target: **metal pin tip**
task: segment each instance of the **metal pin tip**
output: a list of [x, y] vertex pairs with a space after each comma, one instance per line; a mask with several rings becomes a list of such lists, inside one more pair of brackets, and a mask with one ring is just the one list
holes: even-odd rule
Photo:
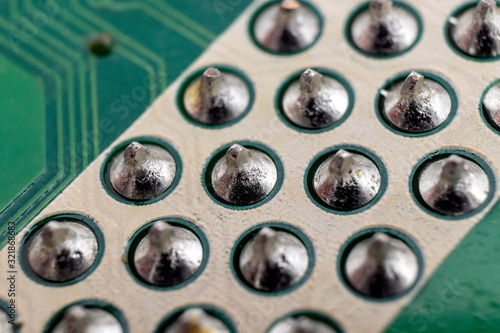
[[64, 229], [60, 227], [59, 223], [55, 221], [49, 221], [43, 228], [41, 232], [41, 234], [44, 244], [48, 246], [56, 246], [59, 244], [64, 241], [64, 233], [65, 235]]
[[322, 83], [323, 79], [323, 75], [311, 69], [307, 69], [301, 74], [300, 79], [300, 86], [302, 91], [306, 93], [312, 93], [318, 90], [320, 87]]
[[196, 332], [203, 333], [228, 333], [230, 332], [227, 326], [219, 319], [209, 314], [200, 308], [191, 308], [182, 313], [173, 323], [169, 325], [163, 333], [185, 333], [189, 332], [196, 333]]
[[154, 245], [159, 246], [163, 243], [170, 233], [172, 233], [172, 227], [168, 224], [162, 221], [156, 221], [150, 229], [148, 233], [150, 242]]
[[72, 280], [81, 276], [91, 267], [95, 260], [97, 255], [98, 245], [96, 236], [88, 227], [76, 222], [57, 221], [57, 222], [52, 221], [45, 224], [38, 233], [36, 233], [28, 249], [28, 255], [29, 263], [34, 272], [43, 279], [53, 282], [63, 282]]
[[370, 3], [369, 7], [370, 13], [374, 18], [379, 18], [383, 17], [388, 14], [391, 10], [393, 4], [391, 0], [372, 0]]
[[259, 150], [252, 148], [246, 148], [240, 145], [234, 145], [229, 148], [224, 157], [217, 161], [212, 171], [211, 178], [213, 188], [217, 195], [226, 202], [237, 205], [247, 205], [255, 203], [265, 198], [272, 190], [276, 184], [277, 180], [277, 169], [272, 159], [265, 153]]
[[332, 125], [339, 121], [346, 113], [350, 103], [348, 93], [345, 87], [340, 82], [330, 75], [324, 75], [308, 67], [297, 80], [292, 81], [285, 91], [282, 100], [282, 107], [286, 116], [291, 122], [299, 127], [312, 130], [318, 130]]
[[432, 79], [427, 79], [422, 75], [414, 71], [412, 71], [403, 82], [395, 83], [386, 90], [383, 102], [383, 111], [387, 119], [393, 126], [402, 131], [410, 133], [423, 133], [434, 129], [441, 125], [448, 117], [451, 111], [452, 105], [450, 96], [448, 92], [439, 82]]
[[384, 260], [387, 254], [391, 247], [390, 243], [391, 239], [387, 234], [380, 232], [376, 232], [371, 238], [371, 240], [368, 246], [367, 255], [373, 258], [377, 261]]
[[285, 0], [278, 4], [272, 5], [261, 11], [254, 22], [253, 29], [254, 35], [258, 43], [264, 48], [269, 51], [279, 53], [288, 53], [300, 51], [311, 45], [316, 39], [320, 31], [320, 21], [316, 13], [307, 6], [302, 6], [299, 1], [293, 0]]
[[124, 152], [124, 158], [126, 162], [132, 164], [137, 163], [141, 163], [145, 161], [147, 157], [148, 151], [146, 147], [139, 143], [135, 141], [130, 144], [127, 147]]
[[419, 176], [419, 181], [418, 188], [421, 196], [426, 205], [440, 214], [450, 216], [459, 216], [473, 211], [486, 201], [489, 191], [489, 180], [484, 170], [476, 163], [470, 160], [454, 155], [450, 155], [449, 157], [429, 163], [422, 171]]
[[342, 176], [349, 172], [352, 168], [354, 163], [354, 155], [345, 150], [341, 149], [336, 152], [333, 156], [329, 165], [329, 170], [333, 173], [337, 175]]
[[353, 152], [348, 152], [344, 150], [340, 150], [325, 160], [318, 168], [315, 172], [313, 180], [314, 189], [321, 200], [329, 207], [338, 210], [353, 210], [361, 207], [367, 204], [376, 196], [380, 189], [381, 183], [381, 176], [378, 168], [373, 161], [363, 155]]
[[365, 239], [358, 241], [351, 249], [346, 258], [344, 267], [345, 277], [349, 283], [355, 290], [368, 297], [379, 298], [392, 297], [403, 293], [410, 289], [416, 281], [420, 269], [416, 255], [406, 243], [397, 238], [387, 234], [378, 232]]
[[305, 275], [309, 262], [307, 251], [303, 243], [295, 236], [284, 231], [274, 230], [270, 228], [263, 228], [246, 244], [245, 244], [239, 258], [239, 268], [246, 282], [256, 289], [264, 291], [277, 291], [286, 289], [294, 285]]
[[417, 40], [420, 28], [417, 18], [412, 13], [402, 6], [396, 5], [393, 6], [393, 2], [388, 0], [374, 0], [370, 2], [368, 10], [361, 11], [353, 20], [350, 28], [351, 38], [355, 45], [363, 52], [372, 55], [381, 56], [395, 54], [408, 50]]
[[228, 161], [233, 162], [239, 161], [244, 162], [246, 162], [241, 159], [246, 156], [248, 156], [248, 149], [238, 144], [233, 144], [227, 151], [226, 153], [226, 157]]
[[211, 68], [206, 69], [203, 74], [201, 78], [201, 81], [202, 85], [205, 84], [210, 86], [213, 82], [214, 81], [219, 78], [222, 77], [222, 73], [217, 69], [213, 67], [209, 67]]
[[424, 76], [414, 71], [412, 71], [404, 81], [401, 90], [401, 96], [404, 98], [413, 98], [419, 95], [423, 91], [424, 87]]
[[156, 198], [167, 190], [173, 182], [176, 171], [176, 164], [171, 154], [166, 150], [160, 146], [152, 144], [141, 144], [133, 141], [124, 151], [113, 160], [109, 173], [110, 180], [113, 187], [119, 194], [128, 199], [142, 201]]
[[250, 93], [248, 87], [243, 79], [238, 75], [212, 67], [204, 71], [202, 75], [190, 83], [185, 92], [183, 100], [185, 109], [191, 118], [200, 123], [208, 125], [221, 125], [229, 122], [242, 115], [247, 108], [250, 101]]
[[482, 0], [480, 1], [479, 1], [475, 8], [475, 14], [474, 12], [475, 19], [480, 21], [484, 21], [488, 14], [493, 14], [495, 7], [496, 9], [496, 4], [495, 0]]
[[445, 162], [442, 167], [441, 180], [447, 183], [455, 184], [459, 182], [463, 175], [465, 171], [464, 167], [465, 163], [465, 159], [453, 154], [446, 158]]
[[140, 277], [152, 285], [161, 286], [175, 286], [189, 279], [200, 268], [203, 257], [203, 248], [200, 241], [194, 233], [187, 229], [169, 224], [163, 221], [157, 221], [151, 227], [146, 237], [141, 240], [134, 253], [134, 265]]
[[76, 306], [71, 306], [65, 313], [64, 317], [66, 321], [76, 322], [82, 320], [86, 317], [87, 313], [85, 308], [83, 306], [75, 305]]
[[457, 47], [465, 53], [471, 56], [481, 58], [489, 58], [498, 56], [500, 52], [500, 36], [498, 32], [500, 29], [500, 16], [495, 12], [496, 6], [496, 1], [492, 0], [480, 0], [476, 6], [464, 11], [453, 18], [453, 24], [450, 25], [450, 30], [451, 36]]
[[255, 239], [256, 244], [264, 244], [270, 239], [274, 237], [276, 237], [276, 232], [272, 229], [268, 227], [263, 227], [265, 228], [260, 229], [258, 233], [256, 234]]

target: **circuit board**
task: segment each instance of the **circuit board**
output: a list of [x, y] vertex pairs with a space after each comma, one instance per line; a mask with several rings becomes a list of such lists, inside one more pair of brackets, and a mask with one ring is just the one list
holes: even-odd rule
[[[498, 220], [500, 216], [498, 177], [500, 173], [499, 130], [483, 109], [485, 97], [500, 78], [497, 59], [476, 59], [459, 52], [448, 27], [464, 9], [477, 5], [456, 0], [396, 3], [416, 17], [416, 41], [403, 52], [382, 57], [363, 54], [348, 30], [368, 4], [362, 1], [320, 0], [301, 3], [319, 18], [317, 37], [302, 51], [284, 55], [259, 46], [258, 18], [275, 2], [213, 1], [49, 1], [45, 7], [28, 1], [2, 1], [0, 48], [1, 106], [0, 138], [2, 142], [0, 209], [1, 255], [0, 282], [4, 280], [0, 300], [8, 315], [15, 303], [15, 330], [23, 332], [55, 332], [64, 312], [72, 303], [105, 309], [119, 320], [123, 332], [162, 332], [185, 308], [198, 307], [219, 318], [231, 332], [269, 332], [286, 317], [300, 315], [320, 320], [339, 332], [495, 332], [500, 324], [498, 282], [500, 277]], [[416, 271], [413, 284], [397, 296], [372, 298], [356, 291], [346, 278], [346, 262], [351, 243], [374, 233], [386, 233], [403, 241], [415, 255]], [[140, 247], [140, 238], [160, 219], [195, 232], [203, 248], [201, 267], [191, 280], [172, 287], [157, 287], [138, 277], [132, 253]], [[51, 220], [80, 222], [94, 229], [98, 245], [96, 262], [82, 277], [56, 284], [39, 277], [30, 266], [27, 251], [41, 227]], [[303, 277], [293, 288], [266, 293], [249, 286], [238, 266], [243, 250], [240, 246], [264, 226], [295, 235], [304, 245], [309, 261]], [[483, 170], [487, 195], [474, 210], [459, 216], [446, 216], [428, 207], [418, 181], [430, 163], [451, 156], [459, 156]], [[318, 197], [314, 174], [328, 158], [343, 150], [366, 157], [379, 172], [378, 193], [362, 207], [350, 210], [333, 208]], [[276, 183], [263, 200], [241, 207], [222, 199], [211, 177], [221, 156], [239, 146], [265, 153], [276, 166]], [[153, 200], [128, 200], [113, 187], [111, 174], [118, 156], [134, 141], [167, 149], [176, 168], [168, 189]], [[295, 126], [282, 102], [293, 82], [309, 67], [333, 79], [345, 88], [346, 111], [335, 124], [317, 131]], [[417, 134], [398, 130], [382, 108], [410, 77], [419, 78], [413, 70], [443, 87], [450, 112], [445, 121], [432, 130]], [[193, 120], [187, 97], [201, 75], [214, 66], [248, 88], [247, 107], [228, 124], [210, 126]]]

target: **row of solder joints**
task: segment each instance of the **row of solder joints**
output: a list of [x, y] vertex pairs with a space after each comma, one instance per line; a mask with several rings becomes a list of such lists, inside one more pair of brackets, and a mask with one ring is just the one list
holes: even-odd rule
[[[404, 295], [413, 288], [422, 274], [423, 263], [420, 251], [408, 237], [397, 231], [384, 228], [375, 228], [362, 231], [351, 237], [341, 251], [338, 260], [340, 266], [339, 275], [353, 292], [365, 298], [390, 300]], [[277, 295], [294, 290], [306, 281], [312, 272], [315, 259], [311, 241], [298, 229], [283, 223], [264, 223], [250, 229], [241, 236], [233, 248], [230, 264], [234, 274], [244, 287], [260, 294]], [[184, 219], [166, 217], [149, 223], [134, 235], [128, 248], [128, 264], [131, 271], [141, 283], [158, 290], [178, 289], [191, 282], [202, 273], [208, 252], [206, 241], [194, 225]], [[33, 273], [53, 286], [77, 281], [96, 263], [98, 250], [104, 246], [92, 233], [97, 231], [85, 224], [75, 216], [68, 215], [47, 220], [25, 244], [26, 257]], [[79, 303], [62, 309], [47, 326], [46, 331], [56, 333], [71, 332], [70, 327], [113, 327], [112, 333], [123, 333], [123, 322], [116, 318], [116, 311], [110, 312], [110, 304], [105, 307]], [[228, 319], [220, 321], [213, 309], [189, 305], [170, 315], [160, 323], [157, 332], [170, 332], [187, 333], [196, 328], [221, 333], [236, 331]], [[312, 316], [306, 312], [293, 314], [278, 321], [267, 331], [277, 333], [300, 332], [306, 327], [319, 329], [323, 332], [342, 332], [332, 319], [316, 314]]]
[[[387, 0], [373, 0], [355, 10], [346, 24], [346, 34], [349, 42], [356, 50], [373, 57], [384, 57], [397, 55], [409, 50], [417, 43], [423, 28], [422, 21], [418, 12], [409, 5], [403, 2]], [[312, 46], [320, 35], [322, 26], [321, 13], [308, 2], [293, 0], [273, 1], [261, 7], [253, 16], [250, 29], [254, 40], [260, 48], [271, 53], [282, 54], [290, 54], [303, 51]], [[492, 59], [499, 57], [500, 47], [500, 37], [497, 32], [500, 25], [500, 17], [496, 12], [496, 2], [492, 0], [482, 0], [472, 2], [460, 8], [451, 15], [446, 24], [447, 37], [456, 50], [467, 57], [479, 59]], [[336, 6], [333, 2], [330, 6]]]

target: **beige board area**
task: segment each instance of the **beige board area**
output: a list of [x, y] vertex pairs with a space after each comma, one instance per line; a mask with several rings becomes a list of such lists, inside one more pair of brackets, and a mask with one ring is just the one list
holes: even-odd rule
[[[490, 209], [492, 204], [478, 214], [464, 220], [450, 221], [432, 217], [415, 205], [408, 188], [408, 179], [414, 165], [429, 153], [445, 147], [466, 149], [480, 156], [490, 164], [497, 177], [500, 173], [499, 136], [486, 126], [478, 111], [479, 99], [486, 86], [500, 75], [499, 62], [477, 62], [464, 59], [450, 49], [442, 32], [447, 16], [463, 2], [456, 0], [423, 0], [410, 2], [423, 17], [424, 29], [421, 40], [413, 50], [399, 57], [383, 60], [366, 57], [353, 50], [344, 39], [344, 27], [347, 17], [362, 1], [332, 0], [315, 0], [315, 4], [324, 16], [324, 29], [320, 39], [310, 50], [293, 56], [273, 56], [258, 49], [248, 37], [248, 24], [251, 15], [262, 2], [254, 2], [236, 22], [209, 47], [192, 66], [157, 99], [153, 104], [112, 146], [137, 136], [155, 136], [171, 143], [181, 155], [183, 167], [180, 183], [169, 196], [151, 205], [135, 206], [117, 202], [101, 185], [100, 169], [110, 149], [102, 153], [90, 166], [32, 221], [29, 227], [18, 236], [18, 244], [31, 225], [55, 213], [72, 212], [87, 215], [96, 221], [104, 233], [106, 248], [102, 261], [96, 270], [83, 281], [67, 287], [48, 287], [36, 283], [18, 270], [18, 309], [24, 332], [40, 332], [49, 319], [62, 307], [75, 301], [95, 298], [111, 303], [124, 313], [131, 332], [151, 332], [168, 313], [181, 306], [200, 303], [213, 305], [223, 310], [243, 333], [263, 332], [278, 318], [292, 311], [306, 309], [328, 314], [348, 332], [378, 332], [383, 330], [418, 292], [429, 277], [460, 240]], [[402, 298], [388, 302], [372, 302], [364, 300], [345, 288], [337, 273], [336, 260], [342, 244], [353, 234], [363, 229], [378, 226], [396, 228], [411, 237], [421, 248], [425, 261], [423, 277], [414, 290]], [[268, 221], [281, 221], [300, 228], [312, 240], [316, 255], [316, 264], [310, 278], [297, 290], [278, 297], [268, 297], [247, 291], [232, 275], [229, 263], [230, 252], [237, 238], [250, 227]], [[145, 223], [166, 216], [181, 216], [197, 224], [207, 235], [210, 246], [210, 256], [205, 272], [192, 283], [178, 290], [161, 292], [146, 288], [135, 282], [125, 268], [123, 256], [128, 239]], [[353, 215], [337, 215], [324, 211], [311, 202], [302, 186], [305, 169], [313, 157], [325, 149], [339, 144], [355, 144], [370, 149], [382, 159], [389, 173], [388, 189], [378, 203], [364, 212]], [[200, 179], [203, 168], [209, 156], [222, 145], [240, 140], [259, 141], [275, 151], [284, 163], [285, 176], [282, 188], [272, 200], [258, 208], [247, 210], [231, 210], [218, 205], [205, 193]], [[421, 138], [411, 138], [397, 135], [382, 125], [374, 110], [374, 98], [380, 86], [393, 75], [413, 69], [432, 71], [446, 78], [456, 90], [459, 100], [458, 116], [444, 129], [433, 135]], [[290, 74], [308, 67], [327, 67], [343, 75], [354, 88], [356, 99], [352, 114], [340, 127], [320, 134], [305, 134], [289, 128], [277, 116], [274, 103], [277, 89]], [[242, 69], [253, 83], [256, 93], [253, 107], [247, 116], [235, 125], [215, 130], [193, 126], [182, 117], [176, 105], [176, 96], [180, 85], [188, 74], [210, 64], [223, 64]], [[5, 270], [0, 271], [0, 280], [5, 281]], [[5, 247], [1, 253], [2, 263], [6, 256]], [[498, 187], [493, 202], [498, 201]]]

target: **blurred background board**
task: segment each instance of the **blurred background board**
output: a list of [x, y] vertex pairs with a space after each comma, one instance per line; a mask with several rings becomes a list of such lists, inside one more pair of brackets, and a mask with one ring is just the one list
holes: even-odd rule
[[39, 1], [5, 0], [0, 2], [0, 113], [0, 138], [2, 154], [0, 161], [0, 246], [4, 247], [7, 221], [16, 221], [18, 231], [90, 164], [96, 157], [143, 113], [147, 107], [246, 8], [249, 2], [220, 0], [213, 1], [177, 0], [170, 1], [58, 0]]

